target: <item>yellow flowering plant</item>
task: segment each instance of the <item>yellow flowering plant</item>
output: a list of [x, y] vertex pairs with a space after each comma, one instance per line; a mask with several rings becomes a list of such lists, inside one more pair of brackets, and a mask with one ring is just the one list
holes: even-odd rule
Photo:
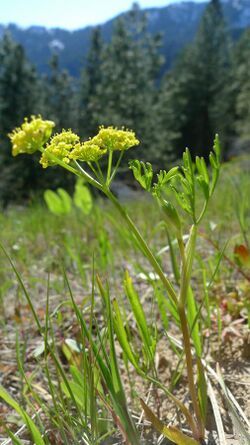
[[62, 132], [53, 136], [50, 141], [46, 146], [42, 154], [40, 161], [41, 165], [45, 168], [49, 166], [56, 165], [58, 162], [58, 160], [62, 161], [67, 164], [71, 163], [70, 162], [70, 155], [73, 150], [80, 146], [80, 140], [79, 136], [75, 134], [70, 130], [63, 130]]
[[49, 139], [51, 135], [54, 126], [55, 126], [54, 122], [47, 120], [43, 120], [40, 116], [36, 117], [31, 115], [30, 121], [26, 118], [19, 128], [17, 128], [11, 133], [9, 135], [12, 145], [12, 151], [13, 157], [24, 153], [31, 154], [40, 149]]
[[[140, 144], [133, 131], [109, 126], [109, 127], [100, 126], [98, 134], [91, 139], [85, 141], [81, 141], [79, 136], [70, 130], [63, 129], [61, 133], [56, 134], [49, 140], [52, 130], [55, 125], [52, 121], [43, 120], [40, 115], [39, 117], [32, 116], [30, 121], [26, 118], [23, 124], [17, 128], [9, 135], [12, 145], [12, 152], [13, 156], [24, 153], [31, 154], [38, 150], [42, 152], [40, 163], [45, 168], [55, 165], [60, 165], [77, 174], [84, 174], [84, 170], [77, 162], [86, 162], [94, 174], [93, 185], [100, 187], [104, 186], [103, 181], [104, 177], [98, 162], [106, 153], [108, 156], [108, 167], [106, 176], [105, 185], [109, 186], [116, 173], [125, 151]], [[120, 151], [120, 155], [116, 164], [112, 170], [113, 152], [115, 150]], [[85, 171], [86, 179], [91, 181], [91, 176]]]
[[[137, 357], [132, 350], [123, 325], [122, 315], [115, 304], [113, 308], [115, 320], [114, 324], [118, 340], [127, 359], [141, 376], [162, 388], [182, 412], [192, 432], [192, 438], [173, 428], [163, 426], [143, 402], [143, 408], [146, 415], [159, 431], [175, 443], [181, 445], [196, 445], [204, 443], [207, 404], [206, 380], [202, 362], [203, 347], [201, 338], [202, 334], [199, 330], [199, 313], [191, 287], [192, 268], [196, 249], [197, 229], [205, 213], [218, 179], [220, 168], [220, 146], [218, 137], [216, 137], [210, 158], [211, 174], [208, 170], [204, 159], [197, 157], [194, 164], [188, 150], [184, 153], [182, 168], [176, 167], [167, 172], [163, 169], [157, 176], [157, 181], [153, 184], [154, 174], [151, 164], [131, 161], [130, 166], [136, 179], [158, 202], [163, 211], [166, 226], [172, 228], [179, 247], [180, 259], [179, 283], [173, 283], [163, 270], [161, 264], [125, 209], [109, 188], [115, 176], [125, 150], [138, 146], [139, 142], [133, 130], [100, 127], [98, 134], [84, 143], [72, 130], [64, 130], [47, 141], [54, 124], [32, 116], [30, 123], [27, 119], [22, 126], [14, 131], [10, 136], [12, 142], [14, 155], [21, 153], [32, 153], [36, 150], [40, 150], [42, 154], [40, 162], [44, 168], [58, 164], [69, 170], [103, 192], [115, 206], [127, 224], [130, 231], [157, 276], [162, 283], [167, 295], [170, 310], [180, 329], [186, 366], [189, 392], [192, 405], [191, 414], [185, 405], [174, 397], [157, 379], [155, 375], [151, 376], [140, 365]], [[187, 243], [183, 242], [183, 211], [192, 222]], [[105, 155], [109, 156], [106, 171], [101, 168], [99, 161]], [[134, 299], [135, 293], [129, 277], [126, 277], [127, 288]], [[201, 192], [204, 201], [202, 208], [197, 208], [197, 192]], [[175, 200], [166, 199], [166, 189], [171, 191]], [[113, 166], [113, 154], [116, 150], [121, 153]], [[142, 320], [142, 309], [136, 319]], [[194, 366], [198, 377], [198, 385], [196, 384]], [[143, 332], [147, 331], [144, 320]], [[139, 301], [134, 310], [139, 308]], [[192, 349], [192, 341], [194, 346], [194, 353]]]

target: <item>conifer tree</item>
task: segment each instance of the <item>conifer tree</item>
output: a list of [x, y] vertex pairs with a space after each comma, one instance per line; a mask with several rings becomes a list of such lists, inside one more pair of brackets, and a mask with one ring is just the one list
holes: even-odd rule
[[159, 74], [159, 69], [161, 65], [162, 59], [158, 51], [160, 43], [159, 36], [150, 36], [147, 32], [147, 23], [145, 15], [141, 12], [138, 6], [134, 5], [131, 11], [116, 22], [113, 32], [111, 41], [104, 50], [100, 69], [101, 71], [101, 78], [97, 88], [96, 100], [99, 105], [99, 110], [95, 111], [95, 119], [99, 124], [119, 126], [123, 125], [129, 128], [133, 128], [138, 135], [144, 148], [145, 158], [148, 159], [153, 156], [145, 152], [152, 148], [155, 157], [156, 149], [154, 145], [154, 117], [152, 113], [152, 109], [157, 96], [156, 79]]
[[1, 147], [0, 160], [1, 169], [0, 192], [0, 201], [7, 203], [8, 200], [14, 199], [22, 193], [26, 193], [29, 188], [33, 188], [35, 185], [38, 168], [36, 168], [33, 160], [21, 158], [17, 160], [12, 159], [8, 134], [12, 129], [21, 123], [26, 116], [39, 112], [39, 93], [37, 80], [37, 76], [35, 70], [26, 59], [23, 48], [18, 44], [13, 41], [9, 34], [5, 34], [0, 42], [0, 143]]
[[102, 40], [101, 31], [100, 27], [95, 27], [92, 32], [89, 52], [87, 58], [86, 65], [81, 74], [78, 102], [78, 124], [79, 132], [81, 135], [86, 137], [94, 135], [99, 124], [98, 117], [101, 111], [100, 108], [100, 104], [97, 95], [97, 89], [101, 82], [102, 71], [101, 67], [104, 44]]
[[64, 128], [67, 129], [75, 126], [76, 113], [74, 107], [75, 102], [73, 81], [66, 70], [60, 70], [58, 55], [54, 53], [50, 61], [50, 75], [44, 79], [44, 115], [49, 119], [53, 120], [59, 130]]
[[237, 116], [236, 123], [236, 129], [238, 134], [240, 138], [250, 140], [250, 29], [247, 29], [242, 35], [238, 44], [235, 52], [236, 78], [236, 83], [235, 87], [236, 93], [236, 112]]
[[[207, 158], [214, 138], [215, 133], [219, 133], [225, 147], [231, 134], [231, 130], [233, 126], [232, 117], [232, 112], [234, 97], [231, 87], [233, 73], [232, 68], [230, 41], [224, 20], [220, 0], [211, 0], [205, 11], [193, 44], [184, 50], [171, 74], [173, 89], [165, 92], [161, 95], [162, 101], [166, 101], [166, 96], [170, 96], [167, 100], [170, 104], [175, 104], [173, 120], [178, 121], [177, 126], [175, 147], [178, 157], [188, 144], [193, 154], [200, 154]], [[165, 88], [169, 88], [169, 82], [165, 82]]]

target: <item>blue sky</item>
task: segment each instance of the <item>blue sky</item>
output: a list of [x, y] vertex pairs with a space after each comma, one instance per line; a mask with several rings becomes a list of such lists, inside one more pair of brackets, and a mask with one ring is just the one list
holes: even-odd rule
[[[0, 0], [0, 24], [15, 23], [24, 27], [32, 25], [43, 25], [49, 27], [62, 27], [68, 29], [74, 29], [90, 25], [101, 23], [130, 8], [133, 0]], [[181, 0], [141, 0], [139, 3], [141, 7], [151, 7], [164, 6]]]

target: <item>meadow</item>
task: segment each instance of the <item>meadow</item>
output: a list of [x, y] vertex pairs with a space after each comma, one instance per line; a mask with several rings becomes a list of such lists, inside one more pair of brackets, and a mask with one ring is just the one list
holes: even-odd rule
[[[0, 280], [1, 330], [0, 398], [1, 444], [107, 444], [111, 443], [196, 445], [201, 444], [249, 444], [250, 346], [250, 257], [249, 249], [250, 201], [250, 158], [244, 155], [219, 166], [219, 140], [215, 140], [214, 152], [208, 170], [200, 157], [196, 162], [196, 171], [187, 151], [180, 163], [182, 171], [174, 167], [168, 172], [153, 175], [150, 165], [134, 161], [130, 164], [133, 189], [130, 195], [120, 201], [116, 183], [109, 188], [121, 159], [110, 149], [108, 153], [107, 174], [97, 170], [98, 162], [88, 164], [102, 185], [106, 198], [93, 191], [92, 182], [80, 166], [78, 172], [78, 193], [71, 199], [65, 191], [58, 192], [57, 197], [49, 192], [46, 199], [31, 199], [27, 205], [9, 207], [2, 211], [0, 218], [1, 236]], [[46, 157], [42, 151], [43, 162], [55, 163], [54, 136]], [[71, 168], [63, 156], [58, 162], [64, 168]]]

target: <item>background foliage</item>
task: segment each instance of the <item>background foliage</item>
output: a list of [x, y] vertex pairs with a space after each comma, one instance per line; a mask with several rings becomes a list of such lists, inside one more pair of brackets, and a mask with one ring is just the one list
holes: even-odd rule
[[39, 113], [45, 118], [55, 120], [58, 129], [71, 128], [86, 138], [96, 133], [99, 124], [132, 127], [141, 141], [141, 158], [152, 162], [156, 168], [181, 156], [186, 146], [190, 148], [192, 156], [201, 155], [207, 158], [215, 133], [219, 132], [223, 147], [224, 158], [231, 156], [233, 148], [250, 139], [249, 127], [250, 79], [249, 75], [250, 39], [249, 29], [245, 30], [237, 42], [231, 39], [219, 0], [211, 0], [200, 19], [198, 30], [193, 40], [181, 53], [171, 68], [166, 71], [167, 64], [162, 55], [162, 46], [165, 42], [161, 35], [150, 32], [147, 16], [135, 5], [129, 13], [115, 20], [110, 40], [104, 39], [100, 27], [93, 30], [85, 65], [79, 78], [72, 78], [68, 72], [60, 69], [60, 57], [55, 53], [50, 61], [49, 72], [45, 75], [39, 74], [29, 61], [22, 46], [14, 41], [10, 34], [5, 33], [0, 42], [0, 140], [1, 148], [0, 159], [2, 171], [0, 182], [0, 200], [5, 205], [10, 200], [22, 200], [41, 190], [60, 187], [73, 188], [72, 179], [64, 172], [42, 172], [37, 162], [23, 156], [16, 160], [12, 160], [7, 134], [27, 116]]

